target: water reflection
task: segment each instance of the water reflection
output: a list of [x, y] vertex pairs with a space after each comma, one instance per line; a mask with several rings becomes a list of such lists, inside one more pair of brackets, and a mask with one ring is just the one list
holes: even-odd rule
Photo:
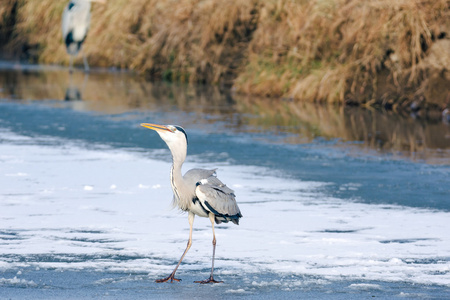
[[239, 99], [240, 111], [249, 111], [253, 114], [257, 114], [259, 118], [248, 119], [252, 125], [270, 130], [277, 125], [280, 131], [294, 133], [287, 141], [294, 143], [306, 142], [317, 137], [338, 138], [344, 141], [360, 141], [360, 147], [406, 156], [415, 159], [423, 159], [437, 163], [450, 163], [450, 126], [442, 120], [439, 114], [430, 115], [423, 119], [407, 117], [391, 112], [383, 112], [352, 107], [347, 107], [312, 105], [308, 103], [301, 104], [287, 101], [262, 101], [250, 99]]
[[442, 120], [442, 115], [424, 115], [414, 118], [393, 113], [376, 111], [358, 108], [316, 105], [308, 103], [297, 103], [287, 100], [272, 100], [222, 94], [217, 88], [180, 86], [164, 83], [149, 83], [134, 75], [127, 73], [97, 71], [93, 70], [89, 76], [81, 72], [75, 72], [70, 75], [67, 70], [56, 67], [17, 66], [3, 63], [0, 67], [0, 98], [13, 100], [18, 99], [31, 100], [62, 100], [51, 102], [51, 105], [70, 105], [75, 110], [92, 111], [115, 115], [138, 111], [169, 112], [170, 117], [164, 122], [171, 123], [177, 122], [187, 127], [195, 127], [204, 130], [231, 130], [235, 132], [260, 133], [272, 132], [272, 142], [295, 143], [308, 143], [318, 138], [339, 139], [338, 145], [385, 152], [413, 159], [422, 159], [428, 162], [450, 164], [450, 125]]
[[64, 99], [66, 101], [78, 101], [82, 100], [82, 93], [84, 90], [88, 81], [89, 75], [88, 73], [85, 73], [82, 85], [81, 90], [75, 82], [74, 84], [73, 72], [69, 73], [69, 83], [66, 89], [66, 91]]

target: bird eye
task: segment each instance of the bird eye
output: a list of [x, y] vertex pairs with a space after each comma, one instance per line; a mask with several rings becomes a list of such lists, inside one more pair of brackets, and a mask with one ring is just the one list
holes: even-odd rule
[[177, 130], [175, 126], [170, 125], [166, 127], [172, 132], [175, 132]]

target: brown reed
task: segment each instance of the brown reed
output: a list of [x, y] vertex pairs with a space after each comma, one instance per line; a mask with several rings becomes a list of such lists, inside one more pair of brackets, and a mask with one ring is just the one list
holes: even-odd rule
[[[447, 87], [450, 81], [449, 51], [444, 48], [450, 37], [450, 0], [372, 0], [368, 1], [350, 0], [227, 0], [115, 0], [103, 5], [94, 4], [91, 27], [84, 48], [91, 65], [134, 69], [148, 78], [195, 83], [210, 83], [233, 87], [236, 92], [263, 96], [290, 98], [300, 101], [378, 105], [395, 109], [415, 101], [420, 104], [429, 103], [442, 107], [449, 105], [450, 95]], [[60, 26], [62, 13], [66, 0], [3, 0], [0, 9], [0, 35], [9, 37], [6, 49], [16, 53], [24, 53], [41, 63], [68, 64], [68, 59], [62, 41]], [[14, 29], [7, 31], [5, 26], [15, 20]]]

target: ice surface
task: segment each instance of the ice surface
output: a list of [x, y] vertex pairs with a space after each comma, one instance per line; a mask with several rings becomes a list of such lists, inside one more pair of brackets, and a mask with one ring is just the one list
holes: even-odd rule
[[[34, 282], [21, 279], [21, 270], [54, 268], [64, 271], [91, 269], [99, 271], [144, 272], [150, 277], [157, 278], [170, 272], [179, 258], [186, 245], [189, 229], [186, 215], [171, 209], [172, 193], [169, 180], [170, 163], [155, 160], [152, 151], [145, 155], [136, 151], [105, 148], [89, 149], [72, 141], [60, 141], [56, 143], [44, 143], [3, 130], [0, 134], [0, 271], [14, 270], [14, 278], [0, 278], [0, 285], [33, 286]], [[239, 226], [223, 224], [217, 226], [216, 273], [218, 277], [242, 272], [250, 274], [269, 272], [295, 278], [287, 281], [257, 278], [250, 283], [255, 287], [267, 286], [287, 290], [303, 284], [305, 276], [319, 280], [341, 280], [345, 279], [450, 286], [450, 213], [446, 212], [389, 205], [369, 205], [331, 197], [323, 192], [328, 182], [305, 182], [270, 175], [270, 170], [254, 167], [220, 164], [217, 176], [236, 191], [237, 200], [243, 215]], [[212, 234], [209, 220], [197, 217], [194, 223], [193, 246], [179, 269], [180, 277], [196, 270], [206, 270], [210, 267]], [[350, 284], [349, 290], [378, 290], [380, 285], [365, 282]], [[217, 166], [186, 162], [184, 171], [194, 167], [213, 168]], [[240, 287], [229, 287], [229, 294], [245, 295], [246, 291]], [[350, 183], [342, 189], [357, 189], [359, 185]]]

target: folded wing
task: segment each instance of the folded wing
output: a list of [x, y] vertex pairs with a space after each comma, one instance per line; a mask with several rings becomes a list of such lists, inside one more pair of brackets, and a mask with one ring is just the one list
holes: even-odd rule
[[214, 214], [215, 216], [215, 222], [218, 224], [230, 221], [236, 224], [239, 224], [239, 219], [242, 215], [235, 199], [234, 191], [221, 182], [217, 177], [212, 176], [205, 179], [203, 179], [197, 182], [195, 192], [196, 196], [204, 209]]

